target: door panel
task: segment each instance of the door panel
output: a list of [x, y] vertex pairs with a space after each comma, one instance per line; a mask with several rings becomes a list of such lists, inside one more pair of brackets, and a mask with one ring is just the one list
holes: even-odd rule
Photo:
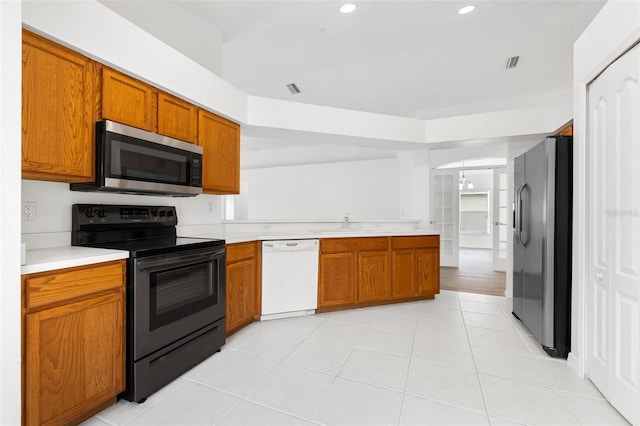
[[430, 221], [433, 229], [440, 232], [441, 253], [440, 256], [441, 266], [452, 267], [458, 267], [459, 261], [459, 246], [458, 201], [459, 197], [458, 182], [458, 176], [459, 172], [456, 170], [448, 170], [444, 171], [435, 171], [432, 175], [431, 185], [432, 197], [432, 213]]
[[640, 122], [637, 118], [640, 113], [640, 47], [636, 47], [611, 65], [590, 85], [588, 94], [589, 200], [588, 218], [590, 239], [588, 248], [590, 285], [587, 318], [588, 372], [591, 379], [612, 404], [633, 424], [640, 424], [640, 188], [637, 184], [640, 174], [637, 164], [640, 159]]
[[525, 181], [525, 166], [524, 155], [514, 158], [514, 176], [513, 197], [514, 203], [512, 211], [513, 251], [513, 312], [518, 318], [523, 319], [524, 305], [524, 263], [524, 256], [523, 258], [524, 248], [519, 240], [520, 215], [519, 194], [521, 188]]
[[521, 193], [522, 205], [520, 241], [525, 253], [526, 262], [523, 262], [523, 321], [538, 340], [546, 346], [552, 347], [554, 342], [548, 342], [543, 339], [543, 308], [544, 286], [544, 244], [543, 235], [545, 231], [544, 215], [546, 184], [546, 163], [545, 143], [540, 143], [526, 153], [525, 180]]
[[502, 272], [506, 271], [507, 261], [508, 204], [507, 197], [507, 173], [505, 168], [493, 169], [493, 218], [492, 222], [493, 226], [493, 270]]

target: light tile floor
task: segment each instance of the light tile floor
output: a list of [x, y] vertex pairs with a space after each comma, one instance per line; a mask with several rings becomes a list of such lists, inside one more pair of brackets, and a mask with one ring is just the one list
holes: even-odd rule
[[511, 314], [511, 298], [443, 291], [435, 300], [390, 305], [254, 323], [231, 336], [222, 350], [140, 404], [121, 401], [86, 422], [87, 426], [122, 425], [497, 425], [621, 425], [628, 424], [608, 403], [588, 380], [579, 379], [565, 362], [548, 357], [529, 333]]

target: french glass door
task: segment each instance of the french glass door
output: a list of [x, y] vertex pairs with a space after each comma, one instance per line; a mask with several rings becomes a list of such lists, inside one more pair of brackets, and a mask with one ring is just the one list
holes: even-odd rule
[[493, 271], [506, 271], [507, 263], [507, 244], [508, 222], [508, 196], [507, 192], [508, 182], [506, 168], [497, 168], [493, 170], [493, 210], [492, 214], [493, 240]]
[[437, 170], [433, 172], [431, 182], [431, 215], [430, 222], [432, 229], [437, 230], [440, 234], [440, 262], [441, 266], [454, 267], [458, 267], [459, 263], [459, 231], [458, 205], [459, 195], [459, 171], [456, 169], [452, 170]]

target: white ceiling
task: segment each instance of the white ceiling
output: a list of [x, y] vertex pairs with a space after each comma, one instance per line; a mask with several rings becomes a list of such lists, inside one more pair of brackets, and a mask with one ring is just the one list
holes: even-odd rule
[[[222, 29], [222, 77], [248, 94], [406, 117], [427, 118], [501, 110], [524, 106], [538, 106], [571, 89], [573, 43], [605, 2], [592, 0], [561, 0], [381, 1], [355, 1], [359, 8], [349, 16], [338, 12], [339, 6], [344, 3], [331, 0], [317, 1], [206, 1], [175, 0], [175, 4]], [[517, 69], [505, 70], [506, 60], [512, 56], [521, 56]], [[459, 15], [456, 10], [469, 3], [476, 4], [476, 10], [467, 15]], [[303, 93], [291, 96], [286, 85], [295, 82]]]
[[[349, 16], [338, 12], [341, 2], [330, 0], [230, 1], [208, 0], [100, 0], [106, 5], [143, 28], [146, 20], [171, 19], [174, 25], [158, 29], [147, 23], [146, 29], [165, 41], [180, 32], [181, 25], [206, 23], [212, 27], [212, 42], [219, 44], [222, 31], [222, 45], [215, 49], [205, 40], [194, 41], [205, 58], [213, 52], [220, 55], [221, 68], [214, 71], [246, 94], [350, 109], [424, 119], [548, 105], [571, 99], [573, 43], [604, 4], [605, 0], [493, 0], [447, 1], [356, 0], [357, 10]], [[327, 148], [327, 142], [309, 135], [266, 133], [248, 130], [243, 136], [243, 149], [250, 152], [267, 148], [280, 150], [301, 145]], [[124, 3], [141, 5], [150, 13], [129, 13]], [[457, 10], [466, 4], [476, 4], [476, 10], [468, 15], [458, 15]], [[505, 70], [507, 57], [521, 56], [516, 69]], [[286, 87], [287, 83], [296, 83], [303, 92], [293, 96]], [[374, 144], [373, 149], [412, 149], [381, 143]], [[362, 141], [353, 141], [352, 146], [362, 146]]]

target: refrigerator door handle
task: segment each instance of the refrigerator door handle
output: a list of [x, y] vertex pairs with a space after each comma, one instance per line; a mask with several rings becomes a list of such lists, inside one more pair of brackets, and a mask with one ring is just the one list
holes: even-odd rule
[[518, 244], [524, 247], [524, 245], [521, 240], [522, 220], [522, 202], [521, 193], [526, 183], [522, 183], [518, 188], [516, 192], [515, 209], [515, 222], [514, 224], [516, 232], [515, 233], [516, 240]]
[[[522, 183], [520, 193], [520, 198], [522, 205], [520, 209], [520, 224], [519, 235], [518, 239], [522, 247], [526, 247], [529, 240], [528, 223], [529, 219], [527, 215], [528, 210], [528, 187], [527, 183]], [[523, 194], [525, 195], [523, 198]]]

